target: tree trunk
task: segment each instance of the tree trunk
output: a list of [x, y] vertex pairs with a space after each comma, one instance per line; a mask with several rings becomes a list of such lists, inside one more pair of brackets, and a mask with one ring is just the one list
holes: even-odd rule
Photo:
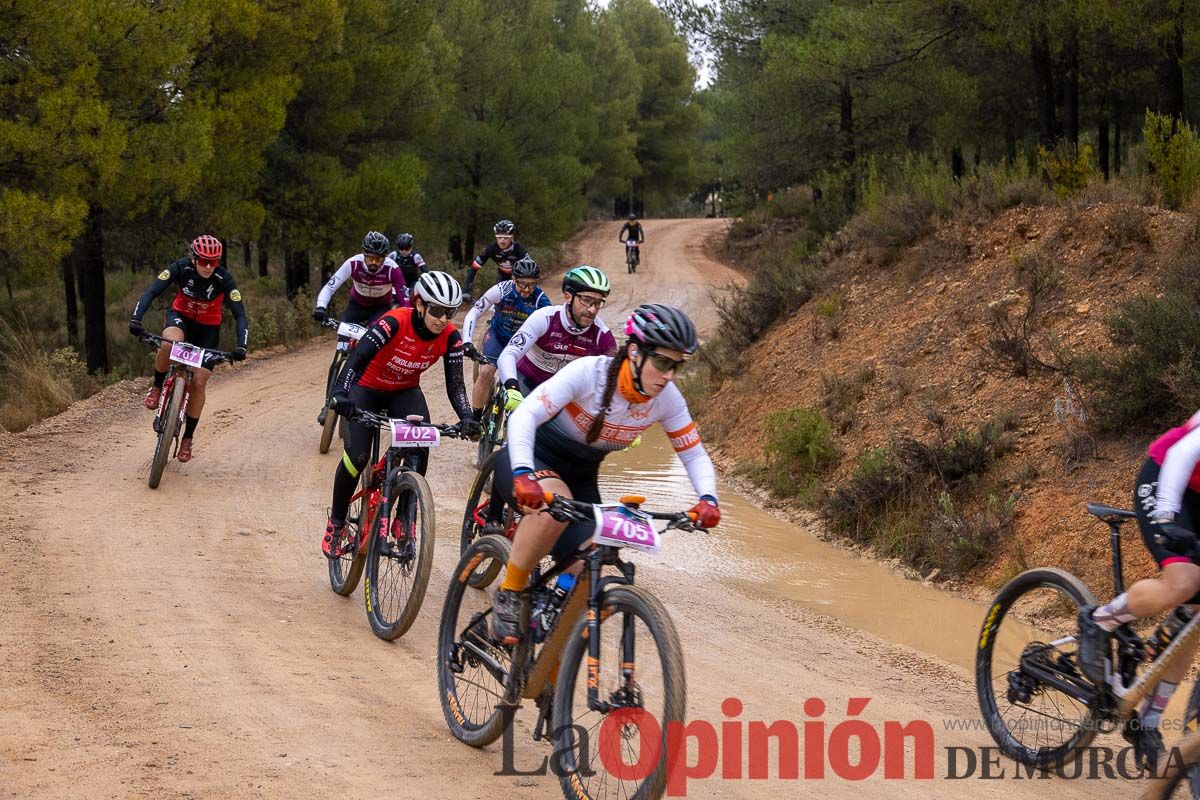
[[1174, 118], [1182, 118], [1184, 111], [1184, 78], [1181, 63], [1184, 51], [1183, 4], [1181, 3], [1175, 15], [1172, 31], [1161, 39], [1159, 48], [1160, 58], [1156, 68], [1158, 84], [1158, 112]]
[[1121, 163], [1122, 159], [1121, 146], [1121, 125], [1119, 112], [1113, 111], [1113, 131], [1112, 156], [1113, 170], [1114, 174], [1119, 176], [1121, 172]]
[[73, 253], [69, 253], [62, 258], [61, 265], [63, 277], [66, 314], [66, 326], [69, 345], [78, 347], [78, 308], [75, 279], [75, 270], [73, 262]]
[[1110, 154], [1109, 125], [1107, 115], [1101, 121], [1098, 127], [1098, 152], [1100, 164], [1104, 179], [1107, 182], [1110, 178]]
[[1039, 143], [1046, 148], [1053, 148], [1058, 138], [1052, 58], [1047, 33], [1044, 27], [1039, 27], [1031, 44], [1031, 59], [1035, 77], [1037, 99], [1039, 130]]
[[951, 152], [951, 167], [953, 179], [956, 183], [961, 181], [965, 174], [965, 161], [960, 144], [955, 144]]
[[103, 208], [91, 205], [84, 230], [74, 243], [74, 256], [79, 278], [85, 317], [85, 360], [89, 372], [107, 371], [108, 366], [106, 330], [105, 285], [102, 220]]
[[849, 83], [844, 83], [841, 88], [840, 97], [840, 121], [839, 132], [841, 140], [841, 158], [846, 172], [845, 179], [845, 194], [846, 208], [848, 212], [853, 212], [856, 205], [857, 183], [854, 167], [856, 158], [856, 149], [853, 110], [853, 96]]
[[289, 300], [294, 298], [301, 290], [306, 289], [309, 284], [309, 254], [307, 250], [289, 250], [287, 265], [287, 295]]
[[229, 244], [228, 240], [220, 239], [221, 247], [220, 267], [224, 268], [228, 270], [228, 262]]
[[258, 273], [260, 277], [268, 277], [268, 268], [269, 250], [264, 240], [260, 239], [257, 243], [258, 247]]
[[11, 283], [11, 277], [6, 273], [4, 277], [5, 285], [9, 301], [12, 302], [14, 299], [14, 295]]
[[252, 256], [251, 247], [251, 242], [247, 237], [243, 242], [243, 266], [245, 271], [249, 273], [251, 266], [251, 260]]
[[1077, 147], [1079, 140], [1079, 71], [1078, 32], [1073, 26], [1067, 38], [1066, 51], [1066, 83], [1064, 91], [1064, 122], [1065, 136], [1070, 143]]

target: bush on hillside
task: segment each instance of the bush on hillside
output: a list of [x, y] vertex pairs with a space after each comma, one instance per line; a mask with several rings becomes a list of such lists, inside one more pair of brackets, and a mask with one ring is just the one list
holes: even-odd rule
[[1156, 181], [1163, 191], [1164, 199], [1171, 208], [1178, 209], [1183, 207], [1200, 187], [1200, 138], [1195, 129], [1185, 121], [1148, 111], [1143, 124], [1143, 138], [1146, 158], [1152, 167]]

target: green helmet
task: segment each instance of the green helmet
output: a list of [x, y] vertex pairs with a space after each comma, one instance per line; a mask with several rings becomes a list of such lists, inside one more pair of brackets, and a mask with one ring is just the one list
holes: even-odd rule
[[569, 270], [564, 277], [562, 287], [562, 292], [574, 294], [585, 291], [594, 291], [606, 297], [611, 291], [610, 283], [604, 272], [594, 267], [586, 265], [582, 265]]

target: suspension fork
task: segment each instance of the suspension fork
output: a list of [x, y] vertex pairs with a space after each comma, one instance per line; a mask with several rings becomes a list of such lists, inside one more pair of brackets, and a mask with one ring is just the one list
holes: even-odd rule
[[601, 602], [603, 598], [603, 588], [600, 582], [602, 565], [599, 559], [592, 558], [588, 562], [591, 592], [589, 596], [586, 623], [588, 637], [587, 652], [587, 702], [590, 710], [606, 713], [609, 709], [609, 704], [599, 698], [600, 662], [600, 638], [599, 631]]

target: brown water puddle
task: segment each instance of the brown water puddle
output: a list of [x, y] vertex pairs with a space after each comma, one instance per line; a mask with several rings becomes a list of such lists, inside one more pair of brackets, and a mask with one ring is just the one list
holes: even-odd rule
[[[692, 575], [710, 575], [753, 594], [790, 600], [821, 612], [888, 641], [902, 644], [971, 670], [975, 644], [986, 607], [901, 577], [877, 562], [855, 556], [817, 539], [809, 530], [778, 519], [720, 481], [722, 523], [709, 535], [674, 533], [666, 537], [661, 554], [653, 559], [657, 567], [682, 570]], [[696, 501], [686, 473], [660, 429], [649, 430], [641, 447], [606, 458], [601, 478], [601, 495], [611, 502], [623, 493], [645, 495], [647, 509], [668, 511], [685, 510]]]

